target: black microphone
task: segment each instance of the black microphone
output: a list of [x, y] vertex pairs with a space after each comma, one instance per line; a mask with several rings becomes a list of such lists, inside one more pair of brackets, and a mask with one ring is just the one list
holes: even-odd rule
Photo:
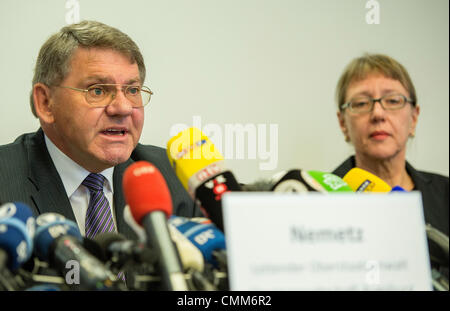
[[112, 232], [106, 232], [97, 235], [94, 240], [99, 247], [101, 256], [100, 258], [104, 263], [109, 262], [111, 266], [118, 270], [123, 269], [125, 265], [142, 264], [147, 264], [154, 265], [157, 261], [157, 256], [152, 250], [143, 243], [137, 242], [139, 241], [127, 240], [123, 235]]
[[292, 192], [303, 193], [313, 191], [320, 191], [321, 187], [316, 183], [306, 180], [302, 174], [302, 170], [298, 169], [292, 169], [288, 171], [283, 171], [277, 174], [272, 177], [272, 184], [273, 182], [272, 191], [275, 192]]
[[110, 271], [94, 256], [83, 247], [82, 237], [76, 224], [60, 215], [55, 213], [40, 214], [36, 219], [37, 228], [34, 240], [35, 246], [35, 253], [39, 259], [47, 262], [62, 274], [66, 283], [71, 289], [78, 290], [125, 290], [125, 286], [122, 281], [117, 281], [116, 276]]
[[223, 233], [225, 228], [224, 229], [222, 206], [222, 195], [227, 192], [232, 191], [241, 191], [241, 187], [235, 178], [231, 171], [225, 171], [207, 179], [200, 185], [198, 187], [195, 192], [195, 197], [201, 202], [201, 206], [206, 212], [205, 214], [210, 218]]

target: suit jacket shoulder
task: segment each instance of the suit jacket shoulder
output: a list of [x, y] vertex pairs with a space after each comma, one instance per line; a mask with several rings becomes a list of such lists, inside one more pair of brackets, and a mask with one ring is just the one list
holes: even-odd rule
[[416, 170], [413, 166], [406, 162], [406, 169], [413, 180], [415, 185], [415, 189], [421, 191], [424, 208], [425, 218], [427, 222], [447, 235], [449, 235], [449, 178], [445, 176], [438, 174]]
[[45, 145], [43, 130], [39, 129], [36, 133], [30, 133], [21, 135], [11, 144], [0, 146], [0, 202], [10, 202], [19, 201], [27, 204], [32, 210], [35, 215], [50, 212], [56, 212], [72, 220], [76, 220], [72, 210], [62, 182]]
[[12, 198], [22, 198], [27, 191], [25, 185], [27, 182], [28, 171], [26, 147], [29, 143], [30, 137], [31, 134], [23, 134], [12, 143], [6, 145], [0, 146], [0, 204], [13, 201]]

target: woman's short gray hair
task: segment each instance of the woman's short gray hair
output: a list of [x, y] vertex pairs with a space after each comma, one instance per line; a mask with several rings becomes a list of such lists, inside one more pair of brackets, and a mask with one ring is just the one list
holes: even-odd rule
[[[33, 87], [37, 83], [42, 83], [48, 86], [57, 85], [69, 74], [71, 57], [78, 47], [91, 48], [102, 48], [115, 50], [129, 57], [131, 63], [137, 63], [141, 82], [144, 83], [146, 72], [143, 57], [137, 45], [129, 36], [117, 29], [102, 23], [95, 21], [84, 21], [63, 27], [58, 33], [54, 34], [45, 42], [41, 48], [37, 59], [32, 82]], [[30, 98], [31, 109], [34, 115], [37, 116], [34, 106], [33, 92], [32, 90]]]

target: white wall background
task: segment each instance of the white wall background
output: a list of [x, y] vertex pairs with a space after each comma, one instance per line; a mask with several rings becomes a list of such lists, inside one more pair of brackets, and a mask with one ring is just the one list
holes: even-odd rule
[[[268, 177], [283, 169], [302, 168], [330, 171], [352, 153], [352, 147], [345, 143], [337, 122], [334, 95], [336, 83], [344, 67], [349, 61], [365, 52], [380, 52], [394, 57], [407, 68], [415, 84], [421, 109], [416, 138], [408, 146], [407, 158], [416, 168], [449, 175], [449, 0], [380, 0], [380, 24], [366, 24], [366, 0], [164, 0], [138, 0], [120, 1], [98, 0], [79, 0], [81, 19], [94, 19], [118, 28], [130, 35], [139, 45], [144, 56], [148, 71], [146, 83], [156, 93], [146, 111], [146, 119], [141, 142], [166, 147], [172, 125], [179, 123], [193, 125], [193, 116], [200, 116], [203, 125], [213, 122], [225, 131], [225, 124], [278, 124], [278, 164], [273, 170], [260, 170], [259, 164], [267, 161], [258, 159], [226, 160], [241, 182], [250, 182], [263, 177]], [[68, 11], [65, 0], [0, 0], [0, 89], [1, 93], [0, 114], [0, 144], [10, 143], [22, 133], [35, 131], [40, 126], [29, 110], [29, 96], [34, 65], [40, 47], [47, 38], [66, 24], [65, 16]]]

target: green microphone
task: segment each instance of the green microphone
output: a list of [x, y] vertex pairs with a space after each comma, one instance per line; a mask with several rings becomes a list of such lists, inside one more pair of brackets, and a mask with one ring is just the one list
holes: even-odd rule
[[274, 192], [296, 192], [300, 193], [313, 192], [327, 193], [334, 192], [354, 192], [345, 181], [336, 175], [330, 173], [312, 170], [293, 169], [286, 172], [284, 171], [277, 174], [272, 178], [271, 182], [273, 186], [271, 190]]
[[[307, 171], [302, 170], [301, 174], [304, 180], [307, 180], [310, 185], [314, 181], [319, 183], [326, 192], [354, 192], [350, 186], [342, 179], [338, 176], [334, 174], [325, 172], [317, 171], [313, 170]], [[323, 192], [325, 191], [320, 191]]]

